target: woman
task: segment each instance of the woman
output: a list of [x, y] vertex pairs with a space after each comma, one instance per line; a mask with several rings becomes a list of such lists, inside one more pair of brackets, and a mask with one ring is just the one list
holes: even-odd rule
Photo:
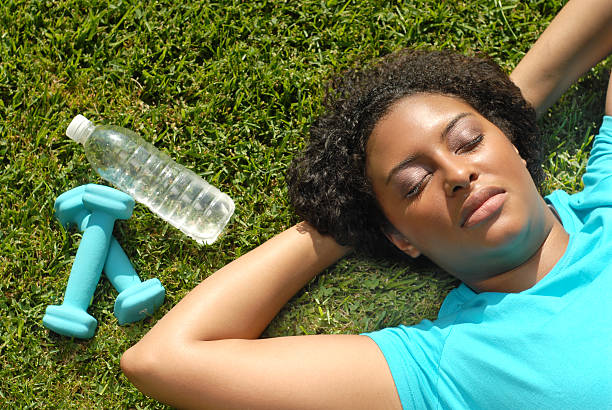
[[[198, 286], [157, 323], [151, 331], [122, 357], [122, 368], [131, 381], [146, 394], [178, 407], [231, 408], [328, 408], [493, 407], [555, 407], [609, 404], [612, 394], [610, 380], [601, 374], [610, 363], [609, 320], [605, 313], [591, 319], [603, 329], [578, 334], [555, 321], [558, 313], [567, 312], [573, 320], [579, 314], [563, 296], [530, 295], [528, 290], [558, 291], [553, 273], [563, 259], [576, 256], [570, 235], [580, 231], [578, 226], [564, 227], [574, 219], [561, 196], [550, 198], [560, 220], [540, 196], [513, 141], [519, 146], [520, 135], [510, 135], [513, 122], [486, 116], [460, 96], [421, 91], [404, 94], [381, 109], [364, 133], [363, 159], [364, 192], [373, 194], [375, 229], [361, 226], [373, 235], [380, 234], [408, 256], [426, 255], [465, 283], [448, 297], [436, 322], [423, 322], [416, 327], [389, 329], [367, 335], [323, 335], [258, 340], [258, 336], [290, 297], [322, 270], [351, 250], [304, 222], [284, 232], [213, 274]], [[529, 102], [540, 109], [567, 86], [566, 75], [573, 80], [612, 49], [608, 5], [601, 2], [590, 7], [575, 1], [566, 6], [512, 75]], [[336, 226], [331, 216], [326, 222], [312, 218], [318, 229], [332, 233], [344, 244], [359, 245], [350, 223]], [[572, 352], [567, 341], [603, 354], [588, 354], [563, 362]], [[603, 298], [588, 300], [595, 309], [609, 309]], [[563, 308], [543, 303], [557, 297], [564, 301]], [[581, 276], [570, 274], [576, 289], [582, 289]], [[592, 37], [604, 39], [604, 46], [592, 46]], [[582, 378], [561, 374], [574, 368]], [[304, 177], [304, 168], [296, 167], [296, 179]], [[610, 115], [612, 94], [609, 90], [606, 111]], [[520, 326], [514, 336], [504, 325]], [[520, 344], [507, 344], [499, 336], [508, 337]], [[596, 285], [587, 287], [593, 292], [604, 289]], [[587, 338], [595, 333], [609, 339]], [[537, 309], [524, 309], [523, 300]], [[522, 84], [537, 83], [529, 91]], [[540, 338], [552, 334], [555, 340]]]

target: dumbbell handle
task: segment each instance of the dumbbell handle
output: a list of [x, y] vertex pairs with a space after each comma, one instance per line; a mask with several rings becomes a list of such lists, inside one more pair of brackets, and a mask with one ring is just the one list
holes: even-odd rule
[[138, 284], [142, 282], [141, 281], [124, 251], [121, 246], [115, 238], [111, 237], [109, 249], [104, 268], [104, 272], [107, 277], [115, 289], [120, 293], [126, 289]]
[[[111, 235], [110, 243], [107, 258], [103, 269], [104, 273], [114, 287], [119, 293], [128, 288], [141, 282], [129, 259], [115, 237]], [[75, 220], [80, 221], [77, 225], [81, 232], [87, 229], [89, 222], [90, 215], [88, 211], [83, 210], [83, 214]]]
[[72, 266], [64, 298], [64, 304], [74, 306], [84, 310], [88, 308], [100, 278], [101, 273], [106, 260], [113, 228], [115, 218], [103, 212], [95, 211], [90, 215], [88, 225], [84, 232]]

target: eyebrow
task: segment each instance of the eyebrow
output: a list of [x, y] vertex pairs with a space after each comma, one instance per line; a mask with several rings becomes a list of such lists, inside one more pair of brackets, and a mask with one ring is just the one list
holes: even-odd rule
[[[441, 141], [444, 141], [447, 137], [448, 133], [452, 130], [461, 119], [474, 114], [467, 112], [462, 112], [455, 116], [452, 120], [447, 123], [440, 136]], [[388, 175], [385, 183], [388, 184], [395, 174], [406, 168], [416, 159], [417, 155], [411, 155], [403, 160], [398, 164], [390, 171]]]

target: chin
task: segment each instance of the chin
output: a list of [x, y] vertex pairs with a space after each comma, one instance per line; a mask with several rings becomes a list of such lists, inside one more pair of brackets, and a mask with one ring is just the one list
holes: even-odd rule
[[503, 255], [506, 257], [528, 257], [537, 251], [541, 245], [543, 236], [541, 230], [532, 224], [523, 221], [519, 219], [501, 220], [489, 228], [485, 235], [485, 243], [487, 247], [496, 254]]

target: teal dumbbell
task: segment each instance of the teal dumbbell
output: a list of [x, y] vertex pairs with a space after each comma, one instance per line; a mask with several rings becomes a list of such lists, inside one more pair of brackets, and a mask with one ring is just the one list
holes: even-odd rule
[[[103, 271], [113, 286], [119, 293], [114, 306], [114, 313], [120, 325], [137, 321], [152, 315], [163, 303], [165, 296], [165, 290], [159, 280], [155, 278], [142, 282], [135, 271], [127, 256], [115, 238], [111, 237], [109, 249]], [[56, 217], [65, 228], [74, 223], [82, 232], [87, 228], [90, 212], [85, 208], [82, 199], [86, 186], [79, 186], [59, 196], [55, 205]]]
[[52, 305], [47, 307], [43, 320], [45, 326], [59, 334], [81, 338], [92, 338], [98, 323], [87, 311], [103, 269], [109, 249], [115, 219], [127, 219], [131, 216], [134, 206], [134, 201], [132, 197], [120, 191], [105, 186], [90, 184], [85, 187], [82, 196], [82, 202], [84, 206], [90, 213], [75, 259], [72, 266], [62, 305]]
[[[110, 244], [103, 271], [116, 290], [120, 293], [115, 303], [114, 313], [120, 324], [135, 322], [153, 314], [162, 305], [165, 295], [165, 290], [158, 279], [152, 278], [142, 283], [127, 256], [115, 238], [111, 236]], [[64, 193], [57, 198], [55, 205], [55, 214], [62, 225], [66, 228], [73, 224], [81, 231], [85, 230], [89, 221], [90, 212], [85, 208], [82, 199], [86, 186], [80, 186]]]

